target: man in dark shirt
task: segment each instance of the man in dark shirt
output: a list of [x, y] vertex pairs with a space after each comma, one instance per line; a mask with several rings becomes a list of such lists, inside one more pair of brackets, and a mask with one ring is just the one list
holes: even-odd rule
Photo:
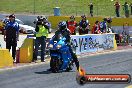
[[88, 33], [90, 29], [89, 30], [90, 26], [89, 22], [84, 14], [83, 16], [82, 14], [81, 18], [83, 19], [79, 22], [79, 35], [88, 34]]
[[92, 18], [93, 16], [93, 4], [91, 2], [89, 6], [90, 10], [90, 14]]
[[129, 6], [127, 2], [125, 2], [124, 5], [121, 6], [125, 7], [123, 9], [125, 13], [125, 16], [128, 17], [129, 17]]
[[132, 16], [132, 2], [130, 5], [131, 13]]
[[4, 40], [6, 43], [6, 49], [9, 49], [9, 52], [12, 46], [12, 56], [15, 61], [16, 50], [17, 44], [18, 39], [19, 41], [18, 37], [19, 39], [19, 25], [16, 21], [15, 23], [15, 15], [13, 14], [9, 16], [9, 22], [7, 22], [4, 30]]

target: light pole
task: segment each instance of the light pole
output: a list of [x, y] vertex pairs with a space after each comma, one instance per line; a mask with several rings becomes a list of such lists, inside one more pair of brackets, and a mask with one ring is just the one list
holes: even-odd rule
[[97, 1], [97, 17], [98, 15], [98, 0]]
[[34, 11], [33, 12], [35, 16], [35, 0], [34, 1], [34, 2], [33, 6], [34, 4], [33, 9]]

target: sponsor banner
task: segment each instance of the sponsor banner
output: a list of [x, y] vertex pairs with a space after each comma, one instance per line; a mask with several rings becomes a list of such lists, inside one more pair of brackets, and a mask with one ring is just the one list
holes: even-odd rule
[[110, 34], [95, 34], [81, 35], [72, 35], [71, 38], [72, 43], [73, 47], [74, 51], [75, 49], [76, 54], [79, 54], [89, 52], [95, 52], [109, 49], [114, 48], [114, 34], [112, 33]]
[[108, 83], [113, 83], [111, 84], [116, 83], [120, 83], [118, 84], [126, 83], [126, 84], [131, 82], [131, 76], [128, 74], [87, 74], [85, 70], [82, 68], [80, 68], [78, 72], [77, 70], [76, 79], [77, 83], [82, 85], [88, 83], [88, 84], [91, 83], [102, 83], [100, 84], [105, 83], [105, 84]]
[[89, 83], [87, 84], [92, 83], [101, 83], [99, 84], [105, 83], [103, 84], [110, 83], [108, 84], [113, 83], [111, 84], [115, 83], [119, 83], [120, 84], [125, 83], [126, 84], [131, 82], [131, 76], [128, 74], [87, 74], [83, 76], [79, 76], [76, 78], [78, 83], [81, 84]]

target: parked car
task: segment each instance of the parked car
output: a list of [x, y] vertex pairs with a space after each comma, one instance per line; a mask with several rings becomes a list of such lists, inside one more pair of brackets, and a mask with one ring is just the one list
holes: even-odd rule
[[[35, 28], [31, 26], [27, 25], [24, 24], [21, 20], [16, 18], [15, 21], [19, 23], [19, 28], [20, 26], [19, 32], [22, 33], [26, 34], [30, 34], [35, 32]], [[3, 31], [4, 26], [2, 25], [3, 26], [0, 25], [0, 31]], [[0, 24], [2, 24], [3, 22], [4, 21], [0, 21]]]
[[31, 26], [27, 25], [24, 24], [21, 20], [17, 19], [14, 20], [19, 23], [20, 30], [19, 28], [20, 33], [29, 34], [34, 33], [35, 32], [35, 28]]

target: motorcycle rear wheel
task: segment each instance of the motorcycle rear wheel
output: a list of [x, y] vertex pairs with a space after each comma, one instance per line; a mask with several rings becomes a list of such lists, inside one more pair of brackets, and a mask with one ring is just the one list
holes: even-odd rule
[[59, 72], [59, 59], [56, 57], [51, 57], [50, 65], [51, 69], [52, 72], [55, 73]]
[[68, 67], [66, 68], [66, 72], [68, 72], [73, 69], [74, 66], [72, 62], [70, 62]]

